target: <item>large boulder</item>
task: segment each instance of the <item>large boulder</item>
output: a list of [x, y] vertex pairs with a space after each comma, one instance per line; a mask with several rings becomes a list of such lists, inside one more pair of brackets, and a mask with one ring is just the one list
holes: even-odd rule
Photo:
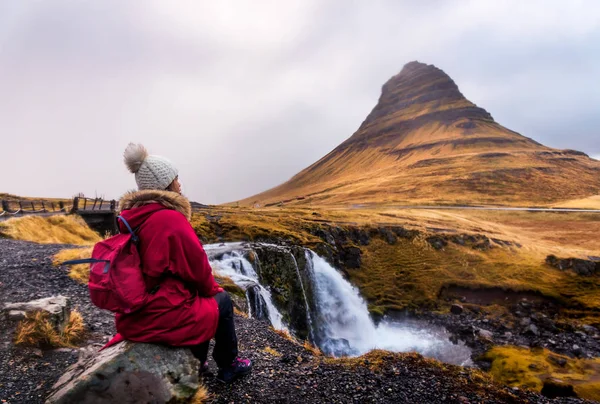
[[146, 403], [150, 404], [171, 403], [185, 403], [191, 398], [199, 387], [198, 362], [189, 349], [168, 347], [159, 345], [127, 342], [123, 342], [90, 356], [83, 355], [78, 362], [70, 367], [54, 386], [51, 394], [46, 401], [47, 404], [99, 404], [118, 403], [123, 404]]
[[19, 320], [24, 319], [27, 313], [40, 312], [45, 312], [48, 316], [48, 321], [60, 332], [67, 323], [68, 323], [70, 315], [70, 302], [68, 298], [64, 296], [55, 296], [51, 297], [39, 299], [27, 302], [13, 303], [6, 303], [3, 308], [6, 316], [11, 320]]

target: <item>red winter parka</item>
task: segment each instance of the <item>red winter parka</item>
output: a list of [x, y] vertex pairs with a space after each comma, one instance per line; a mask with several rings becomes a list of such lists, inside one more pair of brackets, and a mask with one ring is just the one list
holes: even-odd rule
[[[215, 281], [205, 252], [189, 221], [191, 217], [191, 206], [186, 198], [174, 192], [147, 190], [126, 194], [120, 202], [121, 214], [136, 231], [140, 239], [138, 247], [142, 264], [142, 269], [148, 291], [157, 290], [150, 295], [146, 305], [140, 310], [130, 314], [116, 314], [116, 327], [119, 334], [107, 345], [111, 345], [123, 339], [139, 342], [163, 343], [174, 346], [196, 345], [211, 339], [216, 331], [218, 319], [218, 306], [212, 296], [222, 290]], [[121, 232], [127, 232], [126, 227], [120, 222]]]

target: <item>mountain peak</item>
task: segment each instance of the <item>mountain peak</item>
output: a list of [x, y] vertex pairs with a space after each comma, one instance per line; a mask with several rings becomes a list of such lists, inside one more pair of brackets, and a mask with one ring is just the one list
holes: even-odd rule
[[492, 116], [484, 109], [477, 106], [465, 98], [454, 81], [442, 70], [434, 66], [415, 61], [406, 64], [400, 72], [391, 78], [383, 85], [381, 95], [377, 104], [365, 120], [355, 135], [370, 128], [375, 124], [380, 123], [381, 118], [393, 118], [396, 123], [404, 122], [413, 128], [429, 123], [436, 122], [449, 125], [461, 120], [465, 121], [465, 127], [474, 126], [473, 120], [481, 120], [493, 122]]
[[316, 203], [424, 203], [447, 201], [463, 204], [480, 203], [537, 203], [584, 197], [595, 194], [600, 187], [600, 164], [584, 156], [548, 148], [497, 123], [488, 112], [465, 98], [454, 81], [442, 70], [434, 66], [414, 61], [407, 64], [383, 85], [381, 95], [376, 105], [355, 133], [328, 154], [283, 184], [246, 200], [246, 203], [274, 203], [294, 201], [300, 204], [307, 200]]

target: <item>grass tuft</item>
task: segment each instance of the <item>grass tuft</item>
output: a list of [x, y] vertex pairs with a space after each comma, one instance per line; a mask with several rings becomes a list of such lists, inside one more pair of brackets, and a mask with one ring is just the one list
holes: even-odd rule
[[283, 338], [287, 340], [292, 342], [297, 343], [296, 339], [286, 330], [278, 330], [272, 327], [270, 327], [273, 332], [274, 332]]
[[203, 404], [209, 402], [212, 398], [212, 396], [204, 385], [200, 385], [198, 389], [194, 395], [190, 400], [189, 403], [192, 404]]
[[74, 346], [82, 340], [85, 334], [85, 324], [82, 316], [79, 312], [74, 310], [70, 313], [70, 317], [68, 322], [61, 333], [60, 336], [61, 343], [67, 346]]
[[101, 237], [91, 229], [86, 224], [79, 216], [71, 215], [67, 216], [52, 216], [48, 217], [30, 216], [9, 219], [4, 222], [0, 223], [0, 234], [6, 237], [18, 240], [30, 241], [45, 244], [62, 244], [85, 245], [92, 245], [101, 240]]
[[78, 342], [82, 341], [85, 334], [85, 328], [83, 319], [80, 313], [76, 311], [72, 311], [67, 324], [62, 331], [58, 332], [48, 319], [48, 313], [38, 311], [27, 314], [25, 319], [18, 324], [15, 337], [15, 344], [17, 345], [43, 348], [60, 347], [74, 347]]
[[248, 313], [244, 312], [240, 310], [236, 307], [234, 307], [234, 315], [236, 315], [244, 318], [248, 318]]
[[303, 344], [303, 348], [308, 351], [314, 356], [322, 356], [323, 354], [321, 350], [316, 346], [311, 343], [310, 341], [306, 340], [305, 340]]

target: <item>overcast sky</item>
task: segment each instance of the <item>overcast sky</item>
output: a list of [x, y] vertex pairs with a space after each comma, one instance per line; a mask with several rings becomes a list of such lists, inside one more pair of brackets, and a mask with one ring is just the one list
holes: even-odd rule
[[303, 0], [295, 1], [84, 1], [0, 1], [0, 191], [29, 196], [68, 197], [78, 192], [116, 198], [136, 184], [122, 163], [122, 152], [129, 141], [144, 143], [152, 153], [168, 157], [178, 166], [187, 196], [203, 203], [220, 203], [247, 197], [281, 183], [321, 157], [351, 135], [375, 105], [383, 83], [413, 59], [436, 65], [452, 76], [466, 97], [489, 111], [502, 125], [552, 147], [577, 149], [600, 157], [600, 1], [500, 0], [398, 1]]

